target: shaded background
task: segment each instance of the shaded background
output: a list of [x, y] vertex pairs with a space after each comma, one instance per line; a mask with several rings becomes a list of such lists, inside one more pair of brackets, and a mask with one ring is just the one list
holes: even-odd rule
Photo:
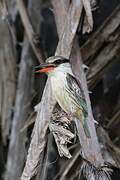
[[[3, 14], [1, 12], [0, 27], [0, 103], [0, 180], [15, 180], [19, 178], [22, 172], [24, 165], [30, 141], [30, 138], [34, 123], [32, 123], [35, 119], [36, 115], [34, 111], [34, 106], [40, 102], [46, 79], [46, 75], [38, 75], [34, 73], [34, 66], [38, 65], [39, 63], [34, 54], [25, 33], [17, 7], [16, 2], [13, 0], [7, 2], [9, 15], [4, 18]], [[92, 33], [83, 35], [81, 32], [79, 26], [77, 33], [84, 61], [90, 68], [86, 73], [88, 80], [89, 88], [92, 93], [90, 94], [94, 116], [99, 123], [99, 126], [102, 126], [107, 134], [105, 137], [104, 134], [97, 125], [99, 139], [104, 154], [104, 147], [106, 147], [105, 151], [107, 151], [111, 154], [105, 158], [112, 158], [120, 168], [120, 87], [120, 20], [115, 16], [110, 15], [120, 10], [120, 0], [99, 0], [96, 9], [93, 13], [94, 19], [94, 29]], [[58, 41], [58, 37], [54, 17], [54, 13], [50, 2], [42, 0], [35, 1], [29, 0], [25, 0], [25, 4], [28, 9], [30, 19], [35, 31], [39, 36], [40, 43], [39, 46], [42, 50], [45, 57], [54, 55]], [[51, 141], [49, 155], [49, 162], [46, 173], [46, 179], [59, 179], [59, 172], [62, 172], [61, 168], [67, 160], [64, 158], [60, 159], [58, 156], [56, 146], [53, 137], [50, 137]], [[114, 19], [118, 25], [117, 29], [113, 30], [112, 35], [108, 36], [108, 40], [104, 35], [99, 39], [99, 35], [101, 34], [100, 29], [107, 20], [107, 18]], [[79, 157], [72, 168], [72, 171], [68, 173], [68, 178], [73, 176], [73, 179], [77, 179], [74, 175], [78, 166], [76, 165], [80, 162]], [[91, 44], [94, 44], [96, 38], [95, 33], [99, 32], [97, 37], [101, 44], [99, 48], [92, 49]], [[120, 179], [119, 169], [115, 168], [115, 172], [112, 179]], [[102, 66], [101, 63], [100, 57], [107, 57], [109, 62]], [[95, 75], [91, 76], [91, 74], [97, 71], [101, 66], [103, 67]], [[107, 24], [103, 27], [105, 32], [108, 31]], [[109, 135], [110, 139], [108, 138], [103, 144], [103, 139]], [[92, 56], [89, 52], [93, 52]]]

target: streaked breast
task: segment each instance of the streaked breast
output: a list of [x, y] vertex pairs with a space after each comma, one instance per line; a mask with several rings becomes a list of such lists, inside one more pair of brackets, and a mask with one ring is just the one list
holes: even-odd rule
[[58, 103], [65, 112], [68, 112], [69, 110], [69, 97], [67, 92], [66, 91], [66, 82], [67, 84], [66, 79], [66, 73], [64, 72], [55, 72], [55, 74], [51, 76], [51, 80], [52, 90], [55, 97]]

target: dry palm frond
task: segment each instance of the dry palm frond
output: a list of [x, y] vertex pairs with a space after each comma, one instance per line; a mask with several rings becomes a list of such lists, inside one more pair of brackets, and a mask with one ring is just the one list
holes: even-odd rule
[[82, 175], [88, 179], [86, 180], [111, 180], [111, 175], [113, 171], [112, 170], [108, 165], [105, 165], [98, 168], [93, 165], [90, 163], [86, 161], [84, 161], [81, 167], [81, 172], [84, 174]]
[[58, 110], [52, 115], [51, 120], [49, 124], [50, 131], [52, 132], [55, 139], [56, 144], [58, 149], [59, 154], [61, 157], [64, 156], [68, 158], [71, 158], [72, 157], [67, 146], [69, 142], [70, 144], [71, 142], [71, 141], [75, 136], [71, 131], [71, 121], [67, 114], [61, 110], [61, 111]]

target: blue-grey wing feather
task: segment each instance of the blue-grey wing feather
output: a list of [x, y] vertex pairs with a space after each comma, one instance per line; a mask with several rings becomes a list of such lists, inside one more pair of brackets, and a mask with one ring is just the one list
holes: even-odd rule
[[80, 85], [75, 77], [68, 73], [67, 74], [66, 78], [67, 82], [67, 92], [68, 90], [71, 97], [72, 99], [73, 97], [73, 99], [80, 108], [82, 108], [82, 109], [85, 114], [89, 114], [87, 112], [87, 106], [84, 95], [82, 88], [81, 89]]

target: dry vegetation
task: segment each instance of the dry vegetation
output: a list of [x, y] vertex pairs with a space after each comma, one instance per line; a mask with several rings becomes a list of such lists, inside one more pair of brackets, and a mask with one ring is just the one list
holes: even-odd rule
[[[120, 2], [117, 0], [112, 5], [107, 0], [98, 2], [94, 0], [58, 0], [45, 1], [39, 0], [0, 0], [0, 90], [0, 180], [28, 180], [32, 179], [37, 180], [76, 180], [85, 178], [88, 180], [105, 180], [110, 179], [111, 169], [113, 170], [111, 178], [116, 180], [120, 178], [120, 122], [120, 64], [119, 60], [120, 56]], [[54, 54], [63, 56], [70, 59], [73, 71], [76, 77], [83, 88], [88, 108], [88, 124], [90, 129], [91, 139], [88, 139], [83, 132], [83, 128], [78, 121], [71, 122], [67, 115], [60, 108], [56, 103], [52, 92], [49, 78], [45, 75], [36, 75], [33, 67], [45, 61], [46, 57]], [[85, 63], [89, 68], [82, 68]], [[95, 118], [98, 124], [93, 123]], [[64, 116], [60, 117], [61, 113]]]

